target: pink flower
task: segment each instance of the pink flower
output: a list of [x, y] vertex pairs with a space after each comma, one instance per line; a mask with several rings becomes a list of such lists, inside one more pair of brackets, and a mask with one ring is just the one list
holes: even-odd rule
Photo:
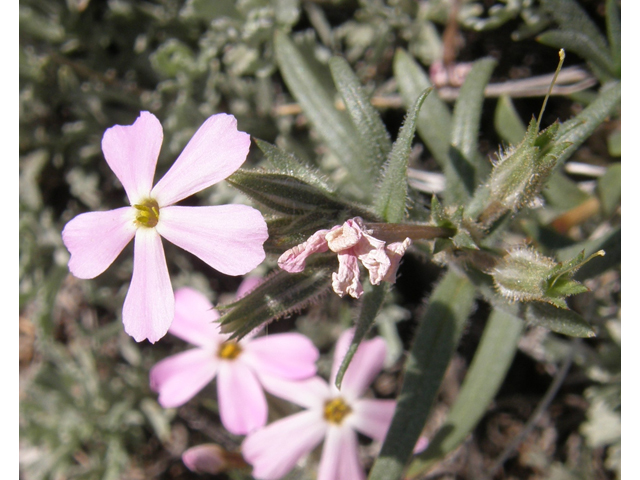
[[275, 334], [256, 338], [249, 335], [238, 342], [228, 340], [229, 335], [219, 333], [218, 313], [204, 295], [190, 288], [182, 288], [175, 292], [175, 318], [169, 329], [170, 333], [198, 347], [166, 358], [155, 365], [150, 372], [150, 384], [152, 389], [159, 393], [159, 403], [166, 408], [177, 407], [187, 402], [216, 377], [220, 417], [225, 428], [235, 434], [245, 434], [264, 425], [267, 419], [267, 404], [261, 383], [269, 391], [267, 384], [271, 380], [277, 387], [272, 393], [277, 394], [278, 381], [282, 378], [290, 380], [307, 379], [316, 373], [315, 362], [320, 354], [310, 340], [298, 333]]
[[329, 230], [321, 230], [312, 235], [308, 240], [283, 253], [278, 260], [278, 264], [282, 269], [292, 273], [300, 272], [304, 270], [307, 257], [314, 253], [324, 252], [328, 250], [338, 253], [339, 268], [338, 272], [332, 274], [332, 288], [341, 298], [346, 293], [355, 298], [360, 298], [363, 292], [360, 280], [359, 260], [369, 272], [370, 281], [372, 285], [377, 285], [384, 281], [395, 284], [396, 275], [400, 260], [411, 244], [411, 240], [407, 238], [402, 242], [397, 242], [386, 245], [384, 241], [375, 238], [371, 235], [372, 231], [367, 230], [361, 218], [357, 217], [347, 220], [342, 226], [336, 226]]
[[278, 479], [287, 474], [302, 457], [311, 451], [325, 439], [318, 473], [317, 480], [354, 480], [366, 478], [358, 459], [357, 431], [378, 441], [384, 439], [392, 418], [396, 401], [362, 398], [368, 386], [382, 369], [386, 348], [384, 341], [380, 338], [362, 342], [345, 375], [340, 392], [334, 385], [336, 374], [353, 336], [353, 329], [342, 334], [337, 343], [330, 384], [318, 377], [295, 383], [289, 382], [287, 389], [281, 380], [277, 388], [279, 396], [308, 409], [275, 422], [250, 434], [244, 441], [241, 448], [244, 457], [253, 467], [253, 477], [261, 480]]
[[257, 210], [245, 205], [229, 205], [194, 207], [174, 206], [177, 202], [224, 179], [237, 170], [245, 160], [249, 150], [250, 136], [238, 131], [236, 119], [232, 115], [220, 114], [210, 116], [198, 130], [170, 169], [152, 189], [152, 182], [163, 138], [162, 126], [156, 117], [148, 112], [142, 112], [132, 126], [113, 126], [104, 133], [102, 144], [105, 159], [124, 187], [131, 206], [108, 211], [84, 213], [69, 221], [62, 232], [63, 242], [71, 254], [68, 268], [76, 277], [87, 279], [93, 278], [105, 271], [130, 241], [135, 237], [133, 275], [123, 308], [124, 330], [138, 341], [146, 339], [153, 343], [165, 335], [174, 317], [174, 298], [162, 244], [162, 237], [195, 255], [215, 269], [227, 275], [244, 275], [265, 259], [263, 244], [268, 237], [266, 222]]
[[217, 444], [203, 444], [187, 449], [182, 455], [183, 463], [192, 471], [198, 473], [208, 473], [214, 475], [223, 472], [232, 468], [244, 468], [247, 466], [240, 454], [231, 452], [225, 450]]

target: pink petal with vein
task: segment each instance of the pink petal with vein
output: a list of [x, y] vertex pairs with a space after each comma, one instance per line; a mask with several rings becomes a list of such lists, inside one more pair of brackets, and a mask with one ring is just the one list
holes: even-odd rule
[[134, 259], [133, 274], [129, 290], [125, 299], [123, 310], [123, 321], [125, 331], [139, 342], [147, 338], [153, 344], [165, 335], [174, 317], [174, 297], [164, 254], [161, 238], [154, 229], [146, 228], [137, 228], [134, 246]]
[[[376, 337], [370, 340], [366, 340], [362, 341], [350, 363], [344, 376], [341, 391], [352, 398], [357, 398], [361, 396], [382, 369], [386, 353], [386, 345], [384, 341], [381, 337]], [[330, 383], [334, 384], [336, 375], [353, 337], [353, 329], [349, 329], [342, 334], [337, 343], [334, 356], [331, 379]]]
[[324, 405], [325, 401], [331, 399], [331, 389], [324, 379], [317, 376], [304, 380], [291, 380], [264, 373], [260, 375], [260, 381], [264, 389], [271, 394], [278, 397], [300, 406], [321, 411]]
[[270, 335], [254, 339], [246, 345], [242, 361], [248, 364], [259, 374], [266, 373], [290, 379], [303, 379], [315, 375], [316, 371], [315, 363], [319, 356], [318, 350], [308, 338], [301, 334], [295, 333], [284, 333], [280, 334]]
[[357, 299], [364, 293], [359, 278], [359, 267], [357, 261], [357, 257], [348, 253], [344, 254], [338, 254], [339, 268], [338, 272], [332, 274], [332, 287], [335, 293], [342, 297], [347, 294]]
[[290, 471], [300, 459], [311, 451], [321, 442], [327, 427], [321, 416], [321, 411], [311, 410], [295, 414], [273, 423], [249, 435], [244, 441], [241, 448], [245, 460], [253, 466], [253, 477], [259, 480], [273, 480], [280, 479]]
[[62, 232], [62, 239], [70, 253], [69, 268], [72, 274], [79, 278], [86, 279], [93, 278], [105, 271], [113, 262], [135, 235], [136, 227], [133, 222], [134, 216], [131, 207], [125, 207], [114, 210], [80, 214], [67, 223]]
[[175, 291], [175, 314], [174, 319], [169, 329], [170, 333], [194, 345], [206, 347], [214, 347], [225, 341], [228, 335], [219, 334], [220, 326], [216, 321], [220, 316], [205, 295], [189, 287], [185, 287]]
[[217, 383], [218, 400], [219, 404], [221, 421], [225, 428], [232, 433], [238, 435], [246, 434], [265, 425], [267, 420], [267, 405], [264, 393], [253, 371], [247, 366], [242, 363], [242, 354], [236, 360], [220, 361]]
[[215, 377], [219, 361], [213, 352], [203, 349], [191, 349], [176, 355], [170, 356], [153, 366], [150, 372], [150, 385], [153, 390], [159, 393], [159, 403], [165, 408], [171, 408], [181, 406], [192, 398]]
[[348, 220], [342, 225], [331, 230], [326, 236], [329, 248], [334, 252], [339, 253], [351, 248], [358, 244], [362, 237], [363, 231], [360, 224], [352, 219], [353, 220]]
[[317, 478], [319, 480], [365, 480], [365, 474], [363, 469], [359, 462], [357, 437], [355, 432], [349, 428], [329, 427], [324, 443]]
[[349, 417], [350, 423], [356, 430], [373, 439], [380, 441], [384, 439], [389, 428], [397, 403], [393, 400], [369, 399], [359, 399], [353, 404], [353, 414]]
[[218, 206], [192, 207], [173, 206], [162, 208], [160, 212], [160, 219], [156, 228], [161, 235], [171, 242], [195, 255], [215, 269], [227, 275], [242, 275], [253, 269], [263, 261], [265, 257], [263, 245], [268, 237], [266, 222], [259, 211], [251, 207], [243, 205], [222, 205]]
[[286, 251], [279, 257], [278, 262], [279, 267], [287, 272], [294, 273], [302, 272], [305, 267], [306, 259], [313, 254], [328, 251], [328, 245], [325, 236], [331, 231], [327, 230], [320, 230], [315, 233], [306, 241]]
[[153, 181], [157, 161], [163, 139], [163, 131], [160, 122], [152, 113], [142, 111], [132, 126], [127, 126], [116, 125], [106, 130], [102, 140], [102, 149], [106, 160], [110, 167], [122, 184], [132, 205], [149, 196]]
[[226, 178], [238, 169], [244, 162], [249, 151], [250, 143], [250, 136], [246, 133], [237, 130], [237, 121], [232, 115], [218, 114], [208, 118], [194, 135], [173, 165], [152, 190], [152, 197], [156, 199], [161, 207], [171, 205]]

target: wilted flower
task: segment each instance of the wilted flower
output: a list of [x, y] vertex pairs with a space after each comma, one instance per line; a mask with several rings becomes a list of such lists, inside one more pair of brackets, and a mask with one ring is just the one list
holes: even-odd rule
[[153, 343], [165, 335], [174, 317], [174, 298], [163, 249], [161, 236], [198, 257], [215, 269], [227, 275], [244, 275], [265, 259], [263, 244], [268, 237], [266, 223], [258, 210], [244, 205], [231, 205], [192, 207], [174, 206], [177, 202], [226, 178], [242, 165], [249, 151], [250, 139], [248, 134], [238, 131], [236, 119], [232, 115], [220, 114], [210, 116], [198, 130], [170, 169], [152, 189], [152, 182], [163, 138], [162, 126], [156, 117], [148, 112], [142, 112], [132, 126], [113, 126], [104, 133], [102, 144], [105, 159], [124, 187], [131, 206], [108, 211], [84, 213], [69, 221], [62, 232], [63, 242], [71, 254], [69, 269], [75, 276], [85, 279], [93, 278], [105, 271], [130, 241], [135, 237], [133, 275], [123, 308], [124, 330], [137, 341], [148, 340]]
[[247, 466], [240, 454], [227, 451], [217, 444], [202, 444], [187, 449], [182, 455], [183, 462], [192, 472], [201, 473], [217, 474], [233, 468], [242, 468]]
[[402, 242], [397, 242], [386, 245], [384, 241], [374, 238], [371, 230], [367, 230], [361, 218], [356, 217], [347, 221], [341, 226], [336, 226], [329, 230], [321, 230], [315, 233], [306, 241], [283, 253], [278, 260], [278, 264], [282, 269], [292, 273], [300, 272], [304, 270], [307, 257], [314, 253], [324, 252], [330, 250], [338, 254], [339, 268], [338, 272], [333, 274], [332, 288], [341, 297], [346, 293], [357, 299], [364, 293], [359, 279], [360, 273], [358, 259], [368, 269], [371, 284], [377, 285], [384, 281], [395, 284], [399, 262], [407, 249], [411, 245], [411, 241], [408, 237]]
[[[166, 408], [181, 406], [189, 400], [216, 377], [220, 417], [225, 428], [235, 434], [245, 434], [265, 424], [267, 419], [267, 404], [262, 385], [270, 392], [268, 381], [273, 379], [276, 385], [279, 378], [291, 380], [305, 379], [314, 375], [316, 371], [315, 362], [320, 354], [309, 339], [298, 333], [274, 334], [257, 338], [253, 335], [248, 335], [238, 342], [228, 339], [230, 335], [220, 334], [219, 314], [203, 294], [190, 288], [182, 288], [175, 292], [175, 318], [169, 329], [170, 333], [198, 347], [172, 356], [157, 363], [150, 371], [150, 383], [153, 390], [159, 393], [159, 403]], [[277, 388], [271, 393], [278, 394]]]
[[278, 385], [278, 396], [308, 409], [271, 424], [250, 434], [242, 444], [242, 452], [245, 458], [253, 467], [253, 476], [260, 480], [278, 479], [285, 475], [293, 468], [297, 461], [312, 450], [325, 439], [317, 480], [354, 480], [366, 478], [358, 459], [357, 431], [378, 441], [383, 439], [389, 427], [396, 404], [393, 400], [362, 398], [369, 385], [382, 369], [386, 347], [384, 340], [380, 337], [361, 343], [345, 374], [340, 391], [334, 385], [335, 377], [353, 336], [353, 329], [342, 334], [336, 345], [330, 385], [319, 377], [295, 383], [288, 382], [289, 387], [285, 389], [285, 381]]

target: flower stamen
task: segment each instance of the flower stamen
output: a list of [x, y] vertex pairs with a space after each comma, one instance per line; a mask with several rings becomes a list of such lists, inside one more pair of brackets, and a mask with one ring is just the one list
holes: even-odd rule
[[159, 220], [159, 206], [156, 200], [149, 199], [139, 204], [134, 204], [133, 207], [137, 210], [135, 222], [140, 226], [151, 228], [155, 227]]
[[242, 349], [238, 343], [234, 341], [226, 341], [228, 342], [223, 342], [220, 346], [218, 350], [218, 357], [224, 359], [229, 360], [233, 360], [241, 354]]
[[326, 402], [324, 408], [324, 417], [328, 422], [340, 425], [344, 419], [344, 418], [348, 416], [352, 411], [351, 407], [341, 398], [335, 398], [331, 400]]

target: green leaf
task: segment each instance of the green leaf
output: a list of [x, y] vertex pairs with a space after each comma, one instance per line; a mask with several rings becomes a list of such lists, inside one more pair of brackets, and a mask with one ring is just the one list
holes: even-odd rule
[[280, 172], [293, 176], [309, 184], [314, 185], [327, 192], [333, 192], [336, 190], [334, 186], [328, 184], [327, 181], [319, 171], [311, 167], [297, 158], [293, 154], [283, 150], [269, 143], [259, 139], [254, 139], [257, 145], [269, 160], [272, 165]]
[[617, 163], [609, 167], [604, 175], [598, 180], [597, 191], [601, 202], [602, 208], [606, 215], [612, 215], [620, 204], [621, 196], [621, 164]]
[[526, 132], [526, 128], [515, 109], [512, 101], [510, 97], [504, 94], [499, 97], [494, 118], [494, 125], [496, 130], [503, 140], [512, 145], [518, 145], [524, 137]]
[[334, 105], [334, 98], [335, 92], [329, 91], [323, 83], [316, 76], [307, 59], [284, 33], [277, 31], [275, 35], [274, 46], [277, 61], [284, 79], [289, 89], [316, 130], [349, 173], [353, 179], [359, 179], [353, 184], [361, 189], [363, 197], [371, 196], [371, 192], [362, 189], [362, 185], [371, 185], [377, 172], [372, 172], [370, 163], [364, 158], [358, 134], [352, 123], [346, 114], [337, 110]]
[[241, 338], [253, 330], [274, 320], [293, 313], [299, 311], [328, 290], [331, 285], [331, 269], [327, 267], [315, 267], [310, 260], [303, 272], [292, 274], [282, 270], [278, 271], [249, 293], [237, 301], [227, 305], [215, 307], [222, 311], [230, 310], [219, 319], [222, 333], [233, 333], [232, 338]]
[[606, 11], [607, 33], [611, 56], [611, 60], [615, 70], [612, 72], [616, 78], [620, 78], [621, 74], [621, 25], [620, 10], [616, 0], [607, 0], [606, 5]]
[[550, 304], [535, 302], [531, 302], [526, 305], [524, 315], [526, 320], [531, 324], [541, 326], [558, 333], [570, 336], [586, 338], [595, 337], [595, 332], [586, 320], [574, 311], [563, 308], [558, 308]]
[[356, 321], [354, 335], [350, 346], [346, 353], [341, 365], [337, 373], [335, 383], [336, 387], [340, 390], [342, 381], [347, 369], [361, 342], [372, 326], [379, 311], [384, 301], [385, 296], [389, 289], [390, 284], [384, 283], [379, 286], [374, 286], [367, 292], [363, 296], [357, 320]]
[[573, 31], [553, 30], [544, 33], [538, 36], [537, 40], [541, 43], [558, 49], [562, 48], [575, 53], [586, 60], [590, 61], [613, 78], [615, 78], [615, 74], [616, 68], [610, 58], [609, 48], [603, 49], [590, 37], [584, 33], [579, 31]]
[[[462, 190], [462, 180], [452, 165], [449, 154], [451, 130], [451, 113], [449, 108], [438, 96], [436, 91], [426, 99], [419, 114], [416, 126], [418, 133], [437, 162], [445, 175], [447, 187], [443, 193], [445, 204], [458, 203], [457, 192]], [[432, 86], [426, 73], [406, 51], [399, 49], [395, 54], [393, 66], [394, 74], [404, 103], [407, 108], [428, 88]]]
[[558, 23], [562, 30], [581, 32], [592, 40], [600, 50], [607, 50], [607, 44], [605, 39], [596, 25], [591, 20], [578, 3], [573, 0], [541, 0], [542, 6], [554, 19]]
[[404, 380], [393, 419], [379, 456], [374, 464], [369, 476], [369, 480], [395, 480], [401, 478], [403, 469], [410, 457], [434, 402], [446, 369], [455, 351], [466, 321], [472, 311], [474, 304], [474, 287], [467, 279], [449, 270], [433, 291], [427, 308], [421, 317], [404, 370]]
[[372, 105], [368, 97], [364, 92], [355, 74], [347, 62], [343, 57], [334, 56], [330, 59], [329, 64], [336, 86], [343, 99], [348, 112], [359, 135], [359, 143], [364, 152], [365, 158], [370, 159], [372, 169], [382, 167], [391, 149], [391, 143], [389, 135], [378, 113]]
[[477, 147], [484, 94], [484, 90], [489, 81], [494, 68], [497, 62], [492, 59], [483, 59], [475, 62], [460, 90], [460, 94], [455, 104], [451, 126], [451, 139], [450, 156], [453, 167], [458, 173], [464, 188], [457, 200], [466, 202], [471, 196], [475, 190], [476, 186], [485, 180], [490, 171], [490, 165], [483, 156], [479, 154]]
[[430, 441], [428, 448], [411, 463], [405, 478], [412, 479], [420, 477], [434, 463], [455, 449], [477, 425], [502, 384], [517, 350], [524, 324], [522, 320], [504, 311], [493, 310], [484, 331], [478, 347], [455, 402], [448, 415], [444, 424]]
[[542, 193], [548, 205], [564, 210], [568, 210], [584, 203], [590, 196], [583, 191], [570, 179], [563, 174], [561, 170], [555, 170], [550, 176]]
[[614, 83], [603, 87], [597, 98], [576, 116], [561, 125], [558, 131], [557, 143], [568, 142], [573, 144], [558, 157], [556, 167], [557, 168], [565, 162], [593, 132], [601, 123], [619, 107], [621, 99], [621, 85], [618, 81]]
[[390, 223], [399, 223], [405, 219], [407, 195], [407, 170], [410, 152], [416, 126], [417, 117], [421, 107], [431, 90], [428, 89], [420, 95], [411, 108], [400, 130], [398, 137], [394, 143], [388, 159], [381, 174], [381, 179], [377, 189], [375, 209], [380, 216]]
[[277, 172], [258, 171], [240, 169], [226, 179], [230, 184], [243, 192], [257, 202], [275, 211], [287, 214], [301, 214], [319, 209], [324, 210], [338, 210], [345, 209], [346, 205], [333, 196], [330, 192], [319, 188], [295, 177]]

